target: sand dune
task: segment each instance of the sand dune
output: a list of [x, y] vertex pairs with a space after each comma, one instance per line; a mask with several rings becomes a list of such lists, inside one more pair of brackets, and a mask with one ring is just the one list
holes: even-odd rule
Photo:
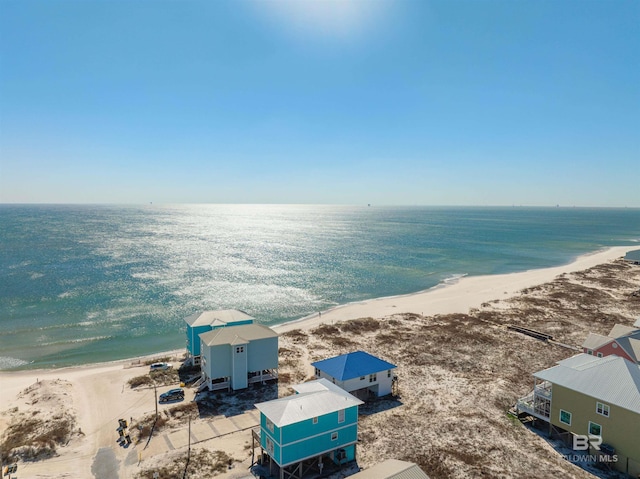
[[[126, 385], [128, 379], [148, 373], [147, 366], [131, 367], [132, 359], [110, 363], [51, 370], [0, 372], [1, 391], [0, 400], [0, 429], [5, 430], [11, 420], [21, 413], [53, 415], [60, 402], [51, 402], [55, 407], [47, 407], [47, 399], [64, 397], [75, 420], [74, 431], [68, 444], [58, 448], [57, 455], [50, 459], [20, 464], [19, 478], [73, 477], [78, 478], [107, 477], [99, 469], [119, 471], [119, 477], [133, 477], [139, 471], [138, 461], [143, 459], [143, 467], [160, 460], [138, 445], [125, 449], [116, 444], [117, 418], [136, 419], [154, 412], [156, 405], [152, 389], [132, 389]], [[441, 325], [437, 320], [427, 319], [436, 315], [467, 314], [471, 311], [482, 309], [494, 312], [515, 307], [508, 300], [524, 289], [552, 281], [559, 275], [580, 271], [611, 261], [624, 255], [632, 247], [615, 247], [579, 258], [571, 264], [559, 267], [502, 275], [463, 278], [456, 283], [409, 295], [377, 299], [343, 306], [275, 328], [282, 335], [281, 346], [293, 352], [287, 367], [281, 367], [283, 378], [280, 387], [281, 394], [285, 392], [289, 381], [303, 380], [309, 377], [308, 360], [354, 347], [366, 347], [379, 354], [380, 346], [375, 337], [381, 333], [377, 327], [362, 336], [362, 342], [351, 341], [347, 332], [335, 329], [343, 339], [342, 346], [317, 328], [322, 324], [328, 326], [356, 318], [393, 319], [397, 323], [386, 323], [385, 333], [392, 334], [396, 324], [406, 334], [412, 320], [407, 313], [419, 315], [420, 325]], [[455, 402], [464, 401], [469, 377], [430, 364], [430, 379], [422, 385], [438, 400], [428, 407], [447, 412]], [[240, 461], [235, 469], [225, 475], [229, 477], [243, 477], [250, 451], [246, 448], [250, 435], [245, 431], [221, 441], [204, 442], [200, 447], [229, 448], [227, 452]], [[374, 420], [364, 421], [362, 429], [365, 434], [363, 460], [365, 465], [373, 462], [365, 441], [382, 445], [385, 436], [374, 438], [376, 429], [384, 430], [388, 426], [382, 413]], [[422, 403], [410, 393], [402, 399], [406, 410], [423, 407]], [[23, 392], [28, 388], [42, 391], [37, 402]], [[301, 330], [304, 341], [304, 348], [298, 342], [292, 330]], [[399, 369], [400, 374], [411, 377], [409, 365], [406, 370]], [[527, 377], [518, 379], [515, 384], [526, 384]], [[433, 437], [428, 435], [418, 439], [434, 441]], [[455, 328], [455, 323], [447, 323], [447, 328]], [[406, 427], [421, 428], [420, 423]], [[402, 357], [402, 349], [393, 353]], [[425, 451], [433, 446], [425, 443]], [[175, 351], [176, 361], [181, 351]], [[172, 407], [161, 404], [160, 409]], [[540, 446], [539, 455], [546, 449]], [[576, 477], [587, 477], [577, 473]]]

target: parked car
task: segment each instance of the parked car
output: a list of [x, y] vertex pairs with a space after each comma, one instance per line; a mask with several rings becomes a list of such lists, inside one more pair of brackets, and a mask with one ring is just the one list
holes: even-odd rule
[[176, 388], [178, 389], [172, 389], [164, 393], [159, 396], [159, 402], [164, 402], [176, 400], [183, 400], [184, 398], [184, 390], [180, 388]]
[[171, 368], [172, 366], [171, 364], [164, 362], [158, 362], [150, 365], [150, 371], [159, 370], [166, 370]]

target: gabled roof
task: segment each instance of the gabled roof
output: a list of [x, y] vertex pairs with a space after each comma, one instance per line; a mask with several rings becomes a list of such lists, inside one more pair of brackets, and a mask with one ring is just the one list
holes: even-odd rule
[[214, 311], [206, 311], [195, 313], [185, 318], [184, 320], [190, 327], [205, 326], [211, 325], [214, 326], [224, 326], [229, 323], [248, 320], [252, 320], [255, 319], [243, 311], [237, 310], [218, 310]]
[[396, 368], [396, 366], [390, 363], [380, 359], [366, 352], [361, 351], [357, 351], [312, 363], [312, 366], [324, 372], [328, 375], [338, 380], [343, 381]]
[[325, 379], [321, 379], [293, 387], [301, 393], [274, 400], [255, 404], [256, 408], [277, 426], [282, 427], [362, 404], [363, 402]]
[[610, 404], [624, 408], [640, 414], [640, 366], [620, 357], [613, 355], [600, 358], [585, 354], [580, 354], [559, 362], [556, 366], [535, 373], [534, 377], [545, 380]]
[[608, 335], [609, 337], [614, 338], [618, 338], [629, 335], [635, 332], [640, 332], [638, 329], [639, 328], [617, 324], [616, 323]]
[[392, 459], [388, 459], [354, 475], [348, 477], [351, 479], [429, 479], [429, 476], [425, 473], [414, 463]]
[[599, 334], [593, 333], [589, 333], [589, 334], [583, 343], [581, 347], [593, 350], [599, 348], [604, 345], [614, 341], [611, 337], [605, 336]]
[[620, 338], [616, 340], [616, 341], [620, 346], [636, 363], [640, 362], [640, 334], [636, 334]]
[[251, 324], [225, 327], [206, 332], [199, 335], [202, 342], [208, 346], [213, 346], [226, 344], [233, 345], [247, 344], [251, 341], [266, 338], [277, 337], [278, 335], [275, 331], [261, 324], [255, 323]]

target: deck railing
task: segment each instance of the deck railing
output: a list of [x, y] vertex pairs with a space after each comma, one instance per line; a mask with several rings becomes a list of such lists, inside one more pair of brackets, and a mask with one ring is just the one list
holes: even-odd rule
[[534, 391], [535, 395], [543, 397], [547, 399], [551, 399], [552, 397], [552, 385], [549, 381], [545, 381], [543, 382], [535, 385]]
[[516, 404], [516, 408], [519, 414], [521, 413], [525, 413], [543, 420], [548, 421], [550, 416], [550, 400], [534, 393], [533, 391], [526, 396], [518, 400]]

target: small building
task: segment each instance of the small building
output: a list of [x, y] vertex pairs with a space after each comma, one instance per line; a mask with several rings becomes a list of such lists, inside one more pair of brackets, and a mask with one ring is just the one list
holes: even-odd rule
[[184, 319], [187, 325], [186, 332], [186, 346], [188, 359], [195, 365], [199, 365], [201, 347], [199, 335], [206, 332], [228, 326], [250, 324], [255, 320], [245, 312], [237, 310], [217, 310], [215, 311], [205, 311], [196, 313], [189, 316]]
[[202, 346], [201, 357], [201, 367], [203, 383], [210, 390], [217, 390], [221, 389], [234, 390], [244, 389], [251, 383], [262, 382], [277, 378], [278, 358], [278, 334], [271, 329], [261, 324], [253, 324], [228, 326], [202, 333], [200, 337]]
[[640, 249], [636, 250], [635, 250], [627, 252], [624, 258], [624, 260], [633, 264], [635, 264], [640, 265]]
[[353, 475], [349, 476], [349, 479], [429, 479], [429, 476], [414, 463], [410, 462], [393, 459], [388, 459], [362, 471]]
[[356, 351], [312, 363], [317, 378], [324, 378], [357, 397], [365, 400], [371, 397], [381, 397], [392, 393], [393, 383], [396, 378], [393, 372], [396, 366], [364, 351]]
[[640, 328], [616, 324], [607, 337], [599, 334], [590, 333], [582, 345], [584, 354], [593, 355], [599, 357], [605, 357], [612, 354], [626, 359], [635, 363], [640, 364]]
[[640, 366], [621, 357], [613, 355], [601, 358], [583, 353], [558, 362], [557, 365], [534, 374], [534, 390], [527, 396], [518, 400], [516, 408], [519, 414], [525, 414], [548, 423], [550, 435], [560, 436], [570, 444], [574, 444], [574, 436], [596, 436], [598, 447], [586, 445], [592, 455], [607, 454], [597, 460], [607, 461], [615, 457], [608, 465], [635, 478], [640, 474], [640, 389]]
[[364, 403], [358, 399], [325, 379], [321, 379], [293, 386], [296, 394], [254, 405], [260, 412], [260, 429], [253, 432], [253, 438], [259, 442], [262, 451], [267, 453], [270, 459], [270, 466], [274, 465], [279, 468], [281, 478], [301, 478], [307, 468], [314, 468], [322, 473], [325, 459], [340, 464], [355, 460], [358, 423], [358, 406]]

